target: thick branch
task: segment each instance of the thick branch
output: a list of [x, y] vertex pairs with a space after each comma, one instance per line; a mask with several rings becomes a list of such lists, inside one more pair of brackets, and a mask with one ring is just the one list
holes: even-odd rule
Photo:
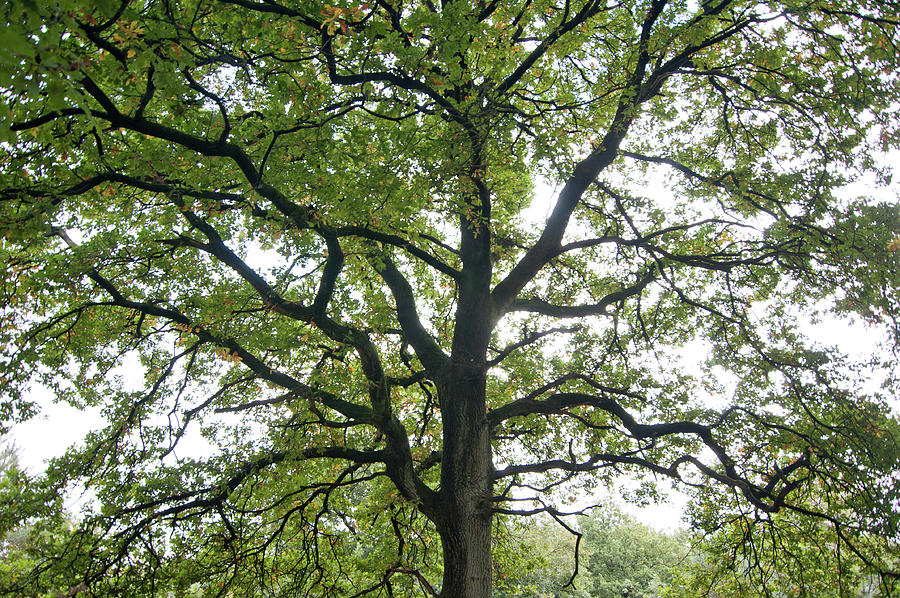
[[554, 305], [537, 298], [527, 299], [515, 299], [508, 311], [525, 311], [560, 318], [579, 318], [600, 315], [612, 315], [606, 310], [610, 307], [642, 292], [646, 286], [656, 279], [656, 270], [652, 265], [643, 277], [636, 284], [612, 293], [604, 297], [596, 304], [591, 304], [568, 306]]
[[353, 236], [376, 241], [402, 249], [442, 273], [457, 281], [460, 273], [455, 269], [415, 245], [407, 238], [376, 231], [364, 227], [348, 226], [335, 228], [334, 232], [338, 237]]
[[406, 340], [412, 346], [423, 365], [432, 377], [436, 377], [449, 359], [437, 343], [425, 329], [419, 318], [415, 304], [415, 300], [411, 286], [389, 257], [385, 256], [379, 256], [380, 264], [376, 264], [379, 273], [388, 285], [394, 298], [397, 308], [397, 316]]
[[314, 317], [318, 320], [325, 319], [326, 315], [326, 309], [333, 295], [338, 277], [343, 267], [344, 261], [343, 251], [337, 238], [331, 231], [319, 231], [326, 243], [328, 254], [316, 296], [311, 310]]
[[[150, 316], [158, 317], [175, 323], [178, 327], [195, 335], [202, 341], [222, 348], [239, 358], [241, 362], [260, 378], [268, 381], [306, 397], [328, 399], [327, 406], [352, 419], [362, 418], [358, 421], [375, 422], [371, 409], [322, 394], [290, 376], [273, 369], [243, 347], [234, 339], [222, 337], [196, 323], [176, 309], [162, 307], [154, 303], [134, 301], [127, 298], [108, 280], [93, 268], [85, 274], [101, 287], [113, 299], [111, 304]], [[55, 234], [65, 241], [72, 248], [77, 246], [62, 229], [55, 229]]]
[[580, 329], [577, 325], [570, 327], [557, 327], [538, 332], [527, 332], [521, 340], [511, 344], [499, 351], [496, 357], [488, 362], [488, 366], [492, 367], [500, 363], [507, 357], [519, 349], [532, 344], [550, 335], [558, 333], [573, 333]]
[[590, 0], [568, 22], [564, 18], [562, 23], [558, 26], [545, 38], [541, 42], [497, 88], [496, 92], [498, 96], [502, 96], [512, 88], [528, 71], [536, 62], [546, 54], [561, 37], [573, 30], [604, 9], [606, 3]]
[[674, 479], [681, 479], [676, 468], [667, 468], [646, 459], [634, 456], [609, 453], [594, 454], [584, 462], [567, 461], [562, 459], [549, 460], [537, 463], [518, 465], [512, 465], [496, 471], [494, 475], [495, 479], [531, 473], [545, 473], [549, 471], [564, 471], [572, 473], [582, 473], [616, 465], [634, 465]]
[[308, 224], [308, 213], [307, 209], [292, 202], [279, 191], [270, 185], [261, 182], [261, 177], [252, 160], [238, 145], [218, 140], [214, 142], [188, 134], [176, 129], [150, 121], [142, 117], [132, 117], [120, 112], [112, 101], [92, 79], [85, 77], [81, 82], [87, 92], [107, 111], [97, 116], [106, 120], [114, 127], [120, 127], [177, 144], [206, 157], [225, 157], [230, 159], [238, 166], [245, 178], [261, 196], [272, 202], [281, 212], [290, 218], [299, 226], [303, 227]]
[[[754, 21], [749, 19], [716, 34], [699, 44], [689, 45], [674, 58], [655, 69], [645, 81], [645, 75], [650, 62], [649, 43], [653, 28], [668, 0], [653, 0], [641, 27], [638, 59], [625, 90], [621, 94], [619, 104], [605, 136], [598, 147], [589, 155], [578, 163], [561, 191], [551, 214], [539, 239], [507, 276], [495, 288], [492, 294], [498, 309], [498, 316], [506, 312], [519, 293], [534, 277], [560, 250], [560, 244], [571, 216], [587, 188], [600, 172], [614, 161], [618, 153], [618, 149], [637, 113], [640, 105], [658, 92], [667, 77], [689, 62], [692, 56], [709, 45], [734, 35]], [[724, 2], [715, 8], [721, 12], [729, 2]]]
[[[585, 462], [577, 463], [561, 460], [550, 460], [540, 463], [509, 467], [497, 472], [498, 478], [523, 473], [539, 473], [557, 469], [573, 472], [589, 471], [603, 466], [603, 462], [637, 465], [680, 480], [678, 468], [682, 463], [690, 463], [707, 476], [729, 486], [739, 489], [750, 502], [759, 508], [768, 512], [776, 512], [784, 506], [787, 497], [802, 481], [787, 481], [789, 475], [808, 465], [808, 455], [804, 454], [793, 463], [775, 473], [775, 483], [770, 482], [766, 487], [760, 487], [750, 482], [737, 472], [734, 459], [729, 456], [724, 446], [713, 437], [713, 426], [686, 421], [651, 424], [641, 424], [616, 401], [609, 397], [574, 392], [554, 394], [543, 400], [524, 398], [495, 409], [486, 416], [492, 426], [513, 417], [535, 414], [548, 414], [561, 413], [572, 407], [587, 406], [604, 411], [615, 417], [626, 429], [630, 437], [636, 440], [655, 439], [676, 435], [689, 435], [698, 437], [706, 448], [712, 452], [722, 468], [721, 473], [692, 456], [682, 456], [668, 468], [632, 455], [604, 454], [594, 455]], [[595, 385], [598, 390], [612, 394], [632, 395], [624, 391]], [[778, 493], [774, 493], [777, 481], [785, 484]]]

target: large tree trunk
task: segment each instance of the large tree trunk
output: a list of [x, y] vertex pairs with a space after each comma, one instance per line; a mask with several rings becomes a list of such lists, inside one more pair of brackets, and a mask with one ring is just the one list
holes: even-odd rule
[[[442, 540], [444, 572], [440, 598], [490, 598], [492, 590], [491, 527], [492, 515], [493, 469], [490, 431], [486, 416], [487, 354], [494, 317], [491, 287], [490, 230], [476, 222], [461, 217], [461, 256], [464, 266], [460, 281], [458, 302], [448, 371], [441, 378], [438, 389], [443, 429], [443, 444], [439, 504], [436, 526]], [[471, 206], [477, 207], [488, 220], [490, 197], [485, 187], [481, 196], [469, 198]], [[472, 180], [477, 178], [475, 171], [481, 168], [479, 147], [474, 147]]]
[[458, 511], [459, 519], [450, 520], [441, 534], [444, 564], [443, 582], [440, 594], [440, 598], [490, 598], [492, 590], [491, 535], [490, 517], [478, 512], [478, 506], [465, 501], [457, 501], [461, 507]]
[[485, 380], [483, 363], [453, 363], [448, 386], [441, 395], [444, 436], [440, 496], [440, 512], [436, 525], [442, 541], [444, 572], [440, 597], [445, 598], [490, 598], [492, 589], [491, 531], [492, 495], [492, 475], [493, 471], [489, 431], [486, 420], [485, 399]]

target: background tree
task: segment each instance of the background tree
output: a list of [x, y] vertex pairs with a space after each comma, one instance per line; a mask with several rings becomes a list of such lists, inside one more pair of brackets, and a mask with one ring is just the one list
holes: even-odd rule
[[[41, 491], [41, 485], [20, 466], [20, 448], [8, 437], [4, 436], [0, 441], [0, 587], [8, 588], [21, 585], [23, 580], [28, 579], [29, 594], [40, 595], [64, 595], [85, 589], [78, 576], [85, 555], [67, 551], [67, 547], [72, 531], [72, 525], [62, 509], [62, 497], [49, 495]], [[54, 562], [53, 572], [48, 575], [44, 563]]]
[[573, 522], [568, 530], [551, 518], [514, 518], [501, 529], [510, 536], [504, 538], [504, 533], [494, 533], [498, 540], [493, 553], [495, 564], [494, 596], [501, 597], [543, 598], [547, 597], [570, 598], [588, 598], [590, 585], [585, 566], [585, 559], [590, 550], [585, 544], [583, 535], [578, 545], [579, 565], [575, 576], [576, 535], [571, 532], [578, 528]]
[[[872, 366], [853, 372], [835, 349], [805, 340], [796, 323], [837, 306], [879, 322], [898, 341], [898, 208], [840, 192], [854, 179], [889, 184], [876, 156], [898, 144], [897, 11], [895, 2], [604, 0], [443, 1], [381, 0], [360, 4], [268, 0], [12, 1], [2, 7], [8, 25], [0, 35], [2, 286], [2, 405], [4, 418], [26, 418], [33, 409], [25, 390], [37, 383], [73, 406], [100, 406], [107, 424], [50, 466], [35, 496], [54, 497], [81, 484], [95, 496], [60, 560], [94, 593], [159, 594], [186, 586], [211, 594], [391, 592], [394, 584], [460, 598], [488, 596], [491, 586], [493, 516], [556, 512], [557, 490], [589, 492], [621, 474], [665, 476], [712, 493], [761, 517], [785, 511], [824, 522], [867, 569], [893, 579], [896, 563], [868, 550], [896, 550], [897, 436], [885, 399], [898, 388], [892, 376], [880, 397], [862, 392]], [[362, 547], [391, 538], [372, 583], [339, 558], [339, 544], [356, 533]], [[546, 220], [528, 217], [536, 183], [548, 206]], [[712, 358], [698, 370], [685, 362], [684, 353], [709, 351]], [[209, 450], [187, 449], [184, 440], [203, 435]], [[6, 589], [29, 592], [27, 578]]]
[[[867, 564], [854, 550], [846, 551], [839, 528], [823, 521], [800, 517], [796, 513], [784, 512], [772, 515], [763, 515], [729, 505], [727, 518], [718, 526], [707, 525], [695, 543], [695, 559], [679, 570], [677, 579], [664, 594], [666, 598], [703, 596], [766, 597], [774, 595], [833, 598], [866, 598], [894, 596], [898, 588], [897, 577], [866, 574]], [[897, 551], [885, 545], [885, 539], [871, 534], [864, 539], [865, 553], [887, 559], [886, 568], [897, 565]], [[698, 510], [721, 508], [704, 501], [697, 505]], [[780, 588], [780, 594], [773, 593], [771, 588]]]
[[591, 551], [587, 558], [587, 569], [589, 573], [586, 578], [592, 598], [651, 598], [660, 595], [661, 590], [671, 583], [677, 571], [688, 562], [688, 545], [685, 537], [674, 536], [659, 532], [641, 524], [633, 518], [615, 509], [606, 509], [587, 520], [583, 530], [585, 546]]
[[19, 454], [19, 449], [11, 439], [4, 435], [0, 439], [0, 473], [4, 474], [21, 469]]
[[541, 598], [545, 597], [566, 598], [649, 598], [659, 596], [674, 582], [676, 575], [688, 569], [690, 545], [685, 531], [674, 534], [667, 534], [644, 525], [609, 502], [588, 516], [582, 516], [571, 522], [580, 535], [578, 552], [581, 556], [577, 574], [573, 579], [576, 535], [558, 525], [555, 521], [529, 522], [524, 524], [517, 543], [510, 542], [517, 555], [507, 568], [509, 574], [496, 581], [501, 591], [494, 595]]

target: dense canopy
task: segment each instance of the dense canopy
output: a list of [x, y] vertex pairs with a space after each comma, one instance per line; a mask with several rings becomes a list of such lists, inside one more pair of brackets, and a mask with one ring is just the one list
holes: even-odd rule
[[[580, 509], [595, 490], [625, 475], [647, 483], [631, 497], [643, 498], [660, 477], [695, 493], [692, 524], [714, 536], [723, 566], [757, 575], [760, 587], [785, 580], [760, 573], [809, 556], [789, 548], [820, 532], [847, 588], [869, 575], [887, 596], [898, 577], [898, 424], [892, 413], [900, 345], [900, 214], [886, 156], [900, 144], [897, 1], [801, 0], [373, 0], [360, 4], [306, 0], [10, 0], [0, 34], [1, 414], [7, 423], [29, 418], [38, 395], [101, 411], [105, 424], [27, 483], [3, 485], [2, 533], [20, 525], [36, 526], [26, 566], [2, 574], [2, 589], [13, 594], [178, 595], [288, 596], [438, 594], [445, 598], [486, 597], [503, 570], [502, 527], [508, 516]], [[822, 321], [850, 318], [888, 339], [879, 353], [854, 361], [840, 354], [841, 338], [809, 338]], [[85, 491], [84, 511], [64, 519], [60, 496]]]

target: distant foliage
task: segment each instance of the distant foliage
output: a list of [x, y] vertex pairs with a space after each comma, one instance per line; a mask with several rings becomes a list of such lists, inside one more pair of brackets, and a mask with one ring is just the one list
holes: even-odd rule
[[657, 598], [671, 584], [681, 570], [687, 567], [690, 560], [687, 533], [667, 534], [644, 525], [612, 504], [606, 504], [589, 516], [581, 516], [570, 522], [582, 536], [578, 549], [579, 564], [577, 577], [571, 579], [575, 569], [575, 536], [552, 520], [524, 526], [506, 549], [516, 551], [517, 557], [501, 568], [504, 577], [498, 581], [498, 596], [579, 598]]

